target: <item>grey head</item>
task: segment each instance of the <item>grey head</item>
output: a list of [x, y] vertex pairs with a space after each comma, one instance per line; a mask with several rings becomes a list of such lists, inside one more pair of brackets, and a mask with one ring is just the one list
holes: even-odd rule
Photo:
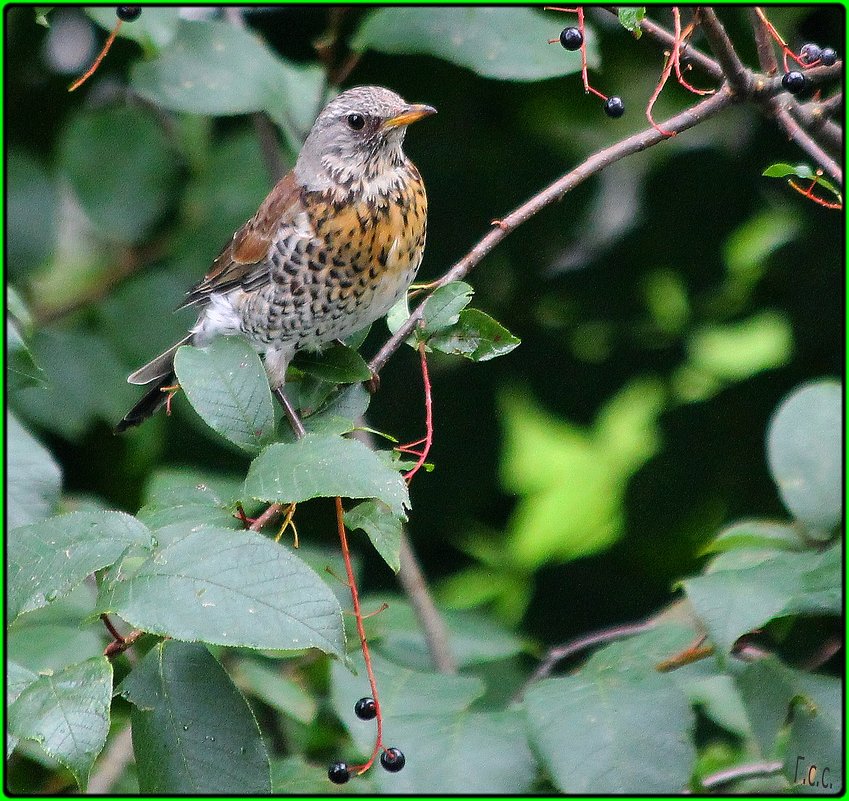
[[295, 173], [299, 183], [311, 190], [326, 190], [367, 191], [368, 185], [397, 170], [405, 161], [402, 146], [407, 126], [417, 120], [436, 113], [435, 109], [427, 105], [406, 103], [397, 93], [378, 86], [364, 86], [350, 89], [340, 94], [327, 105], [318, 116], [304, 144], [295, 167]]

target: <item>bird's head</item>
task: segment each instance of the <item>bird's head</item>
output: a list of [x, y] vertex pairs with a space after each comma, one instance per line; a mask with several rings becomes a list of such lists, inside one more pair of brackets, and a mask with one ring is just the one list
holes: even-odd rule
[[329, 189], [366, 191], [369, 184], [380, 181], [381, 177], [391, 175], [405, 161], [402, 146], [407, 126], [421, 118], [437, 113], [431, 106], [406, 103], [399, 95], [385, 88], [373, 86], [352, 88], [340, 94], [323, 109], [316, 120], [304, 144], [295, 168], [295, 173], [301, 184], [312, 190], [323, 191]]

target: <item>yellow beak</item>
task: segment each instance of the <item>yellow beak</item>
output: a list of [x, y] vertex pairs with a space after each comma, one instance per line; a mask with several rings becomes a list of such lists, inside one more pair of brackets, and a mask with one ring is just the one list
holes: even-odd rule
[[399, 114], [384, 121], [384, 128], [391, 128], [408, 125], [422, 118], [433, 115], [437, 113], [436, 109], [430, 106], [422, 104], [407, 105]]

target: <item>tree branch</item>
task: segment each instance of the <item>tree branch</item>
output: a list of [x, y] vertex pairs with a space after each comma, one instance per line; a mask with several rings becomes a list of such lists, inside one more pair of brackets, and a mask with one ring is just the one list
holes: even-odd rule
[[[433, 284], [440, 286], [465, 277], [507, 236], [542, 210], [557, 201], [586, 180], [617, 161], [667, 140], [667, 136], [656, 129], [650, 127], [590, 156], [580, 165], [556, 180], [506, 216], [440, 278]], [[719, 113], [735, 101], [730, 89], [723, 87], [715, 94], [663, 122], [660, 126], [664, 131], [680, 133]], [[411, 314], [401, 327], [386, 342], [369, 364], [372, 371], [377, 374], [409, 336], [422, 317], [423, 302]]]
[[752, 74], [741, 61], [724, 27], [711, 7], [704, 5], [701, 9], [702, 19], [702, 28], [715, 55], [725, 77], [735, 92], [744, 96], [749, 94], [752, 80]]
[[408, 598], [424, 633], [429, 652], [437, 670], [442, 673], [453, 674], [457, 673], [457, 665], [450, 648], [448, 629], [431, 596], [421, 567], [413, 550], [407, 534], [404, 530], [401, 537], [400, 564], [398, 579]]
[[780, 773], [784, 764], [779, 760], [753, 763], [733, 767], [713, 774], [702, 779], [700, 783], [706, 789], [713, 789], [732, 782], [746, 779], [771, 776]]

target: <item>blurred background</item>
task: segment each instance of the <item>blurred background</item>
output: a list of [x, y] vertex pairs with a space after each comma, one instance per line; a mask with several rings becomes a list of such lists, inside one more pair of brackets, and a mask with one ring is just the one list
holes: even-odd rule
[[[785, 516], [763, 456], [766, 425], [780, 398], [805, 379], [843, 375], [843, 216], [813, 204], [761, 172], [774, 162], [804, 163], [803, 154], [754, 109], [740, 107], [605, 170], [512, 234], [470, 275], [475, 304], [507, 326], [523, 343], [507, 357], [479, 365], [435, 354], [431, 360], [436, 431], [431, 473], [420, 473], [413, 484], [410, 535], [439, 601], [458, 609], [483, 606], [527, 637], [532, 651], [602, 626], [638, 619], [670, 601], [674, 582], [699, 568], [702, 546], [722, 525], [743, 517]], [[34, 7], [5, 8], [6, 265], [7, 297], [41, 371], [34, 382], [21, 371], [11, 374], [6, 397], [15, 415], [61, 463], [65, 509], [99, 506], [136, 512], [150, 482], [165, 469], [243, 479], [249, 461], [210, 432], [179, 397], [173, 412], [119, 438], [111, 429], [138, 395], [125, 375], [183, 335], [194, 315], [172, 312], [238, 226], [251, 216], [272, 184], [253, 119], [214, 86], [216, 71], [245, 69], [251, 91], [265, 91], [262, 64], [210, 64], [210, 96], [221, 104], [177, 112], [147, 91], [160, 60], [187, 56], [173, 44], [181, 19], [219, 19], [217, 9], [146, 9], [138, 22], [127, 24], [97, 73], [74, 94], [66, 88], [90, 64], [116, 19], [112, 8], [55, 8], [41, 25]], [[626, 115], [613, 121], [581, 87], [577, 55], [548, 44], [574, 16], [526, 9], [534, 24], [513, 26], [505, 49], [563, 61], [562, 74], [541, 80], [490, 77], [454, 58], [416, 54], [416, 41], [389, 46], [386, 34], [363, 49], [341, 86], [376, 83], [439, 109], [439, 116], [410, 131], [405, 148], [425, 178], [430, 202], [428, 243], [420, 280], [434, 280], [467, 252], [495, 220], [600, 149], [646, 127], [644, 110], [663, 68], [663, 54], [648, 38], [635, 39], [602, 10], [588, 13], [592, 85], [625, 101]], [[284, 166], [292, 165], [299, 142], [329, 92], [324, 79], [347, 61], [350, 42], [365, 41], [371, 8], [251, 7], [242, 18], [289, 70], [273, 126]], [[423, 434], [423, 396], [416, 354], [405, 348], [389, 363], [368, 413], [369, 424], [406, 442]], [[770, 18], [796, 49], [808, 40], [840, 49], [845, 37], [843, 8], [835, 6], [772, 7]], [[334, 546], [331, 507], [315, 502], [298, 511], [301, 542]], [[379, 595], [396, 591], [395, 578], [371, 548], [360, 547], [363, 586]], [[754, 48], [743, 12], [730, 9], [723, 18], [742, 55], [754, 65]], [[671, 81], [655, 108], [658, 120], [698, 100]], [[388, 334], [383, 323], [375, 324], [362, 352], [372, 355]], [[687, 78], [698, 87], [711, 85], [696, 69]], [[672, 24], [666, 10], [651, 11], [660, 23]]]

